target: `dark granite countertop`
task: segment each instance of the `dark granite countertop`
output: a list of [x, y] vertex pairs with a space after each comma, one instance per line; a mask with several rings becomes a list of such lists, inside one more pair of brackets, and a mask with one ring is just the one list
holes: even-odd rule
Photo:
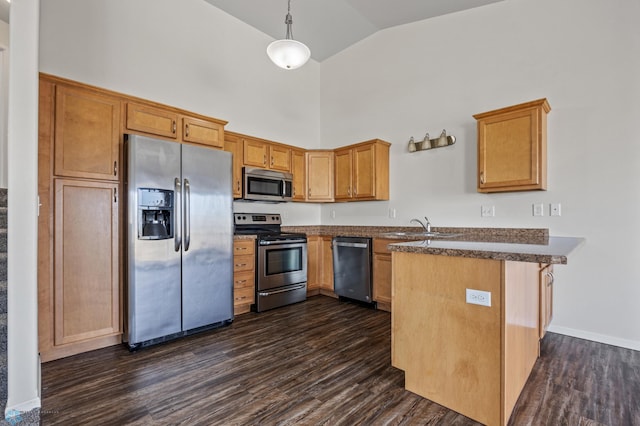
[[[456, 234], [452, 236], [432, 237], [428, 239], [419, 235], [422, 229], [415, 227], [361, 226], [345, 226], [318, 225], [314, 226], [294, 226], [282, 227], [283, 231], [304, 233], [308, 235], [335, 236], [356, 236], [388, 239], [391, 251], [491, 259], [553, 264], [566, 264], [568, 255], [584, 242], [584, 238], [562, 237], [550, 237], [547, 228], [468, 228], [434, 227], [433, 231], [445, 234]], [[416, 233], [416, 235], [389, 235], [402, 232]], [[413, 241], [393, 243], [395, 241]]]

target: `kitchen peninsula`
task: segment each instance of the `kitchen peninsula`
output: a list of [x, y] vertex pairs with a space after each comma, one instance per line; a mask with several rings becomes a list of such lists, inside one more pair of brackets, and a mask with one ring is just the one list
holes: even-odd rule
[[404, 371], [406, 389], [487, 425], [506, 425], [516, 402], [539, 354], [539, 340], [543, 334], [544, 323], [545, 287], [542, 271], [550, 264], [565, 264], [569, 254], [583, 242], [582, 238], [549, 237], [533, 243], [525, 240], [516, 243], [507, 241], [435, 240], [414, 241], [390, 245], [392, 256], [392, 365]]

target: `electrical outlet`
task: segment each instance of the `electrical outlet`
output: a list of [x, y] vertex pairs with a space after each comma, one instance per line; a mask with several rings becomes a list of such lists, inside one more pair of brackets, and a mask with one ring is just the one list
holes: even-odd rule
[[561, 216], [561, 204], [559, 203], [553, 203], [551, 204], [550, 205], [550, 215], [553, 216]]
[[481, 216], [484, 217], [491, 217], [495, 216], [495, 206], [491, 205], [482, 205], [481, 208]]
[[394, 219], [396, 218], [396, 209], [394, 208], [389, 208], [388, 213], [389, 218]]
[[335, 219], [336, 218], [336, 214], [335, 210], [331, 210], [331, 213], [330, 214], [332, 219]]
[[466, 289], [466, 303], [479, 305], [491, 307], [491, 292], [477, 290], [471, 289]]
[[544, 205], [541, 203], [537, 203], [539, 204], [533, 204], [533, 216], [544, 216]]

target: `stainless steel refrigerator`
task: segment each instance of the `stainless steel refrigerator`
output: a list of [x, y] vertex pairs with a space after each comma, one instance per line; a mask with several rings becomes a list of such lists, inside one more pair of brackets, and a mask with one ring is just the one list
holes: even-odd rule
[[125, 143], [127, 155], [127, 270], [128, 320], [126, 337], [130, 350], [193, 332], [231, 322], [233, 318], [233, 279], [232, 250], [233, 246], [232, 191], [232, 169], [230, 153], [207, 148], [154, 139], [136, 135], [127, 135]]

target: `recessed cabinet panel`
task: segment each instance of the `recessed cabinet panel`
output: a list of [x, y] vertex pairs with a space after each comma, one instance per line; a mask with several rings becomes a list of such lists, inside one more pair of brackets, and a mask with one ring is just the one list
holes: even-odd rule
[[54, 175], [60, 176], [112, 180], [119, 180], [120, 112], [120, 100], [84, 90], [79, 90], [63, 86], [57, 86], [55, 92], [55, 139], [54, 143], [55, 161]]
[[306, 153], [307, 171], [307, 201], [320, 202], [330, 202], [334, 200], [333, 192], [334, 188], [334, 179], [333, 175], [334, 161], [333, 151], [311, 151]]

